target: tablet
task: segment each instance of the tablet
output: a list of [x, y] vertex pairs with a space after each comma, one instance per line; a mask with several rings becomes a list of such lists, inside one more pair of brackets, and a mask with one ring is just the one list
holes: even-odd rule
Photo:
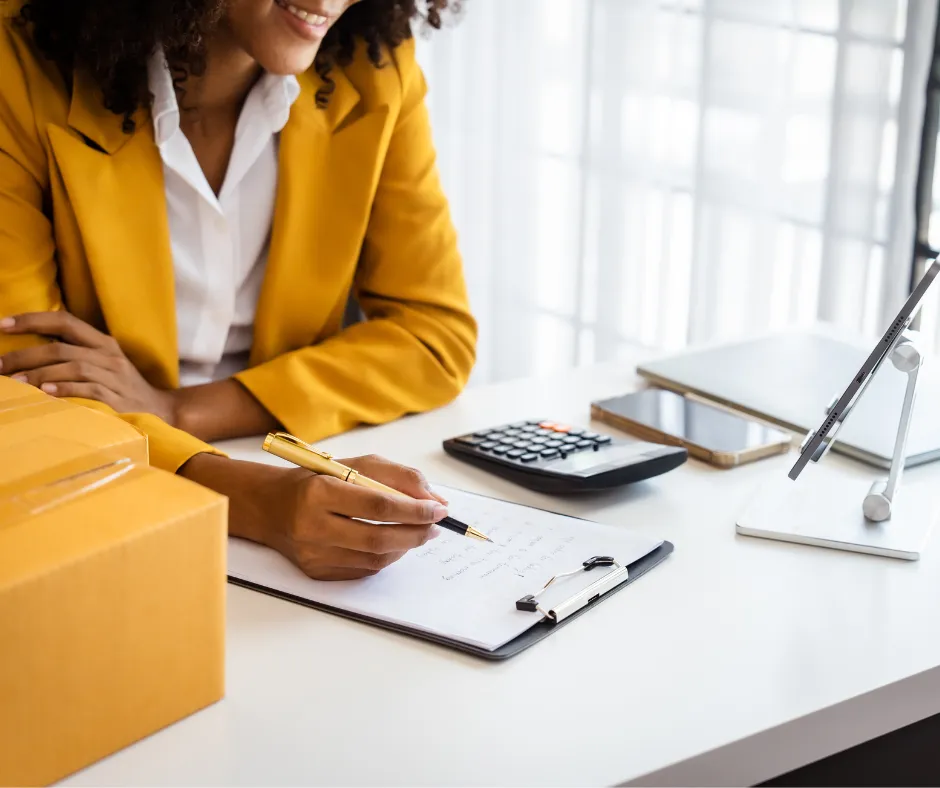
[[795, 481], [810, 461], [817, 462], [826, 454], [834, 442], [841, 427], [857, 401], [910, 324], [931, 285], [940, 273], [940, 260], [935, 260], [902, 307], [892, 323], [843, 393], [829, 409], [819, 429], [809, 433], [800, 448], [798, 459], [788, 474]]

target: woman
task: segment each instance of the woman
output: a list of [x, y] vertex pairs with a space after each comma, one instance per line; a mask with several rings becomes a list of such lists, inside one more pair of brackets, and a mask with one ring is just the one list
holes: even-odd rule
[[[438, 182], [420, 71], [409, 26], [422, 10], [436, 28], [448, 0], [377, 0], [0, 0], [0, 372], [92, 407], [116, 412], [149, 435], [152, 463], [230, 496], [230, 533], [274, 547], [315, 578], [342, 579], [372, 574], [430, 538], [447, 510], [416, 472], [370, 456], [347, 463], [411, 495], [415, 500], [393, 498], [300, 471], [239, 462], [220, 455], [208, 443], [282, 428], [309, 440], [443, 405], [460, 392], [473, 366], [476, 336], [447, 204]], [[353, 293], [368, 320], [342, 327], [349, 292]], [[390, 521], [401, 526], [375, 527], [350, 518]]]

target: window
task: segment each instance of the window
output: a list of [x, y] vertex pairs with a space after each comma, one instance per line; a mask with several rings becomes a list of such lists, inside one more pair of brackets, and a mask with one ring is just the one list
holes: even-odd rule
[[419, 39], [442, 174], [460, 234], [473, 302], [482, 324], [478, 379], [493, 380], [617, 358], [624, 348], [637, 343], [666, 349], [826, 320], [874, 336], [905, 297], [912, 249], [912, 212], [926, 64], [933, 37], [933, 4], [914, 0], [516, 0], [466, 0], [460, 20], [444, 33]]

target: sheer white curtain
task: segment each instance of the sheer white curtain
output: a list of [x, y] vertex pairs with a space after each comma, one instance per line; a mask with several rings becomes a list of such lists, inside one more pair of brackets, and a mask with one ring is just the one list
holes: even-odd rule
[[872, 334], [904, 296], [912, 252], [914, 187], [924, 89], [936, 10], [935, 0], [464, 0], [462, 15], [446, 32], [419, 39], [442, 174], [458, 226], [475, 310], [482, 324], [478, 381], [499, 379], [614, 358], [627, 342], [667, 348], [825, 319]]

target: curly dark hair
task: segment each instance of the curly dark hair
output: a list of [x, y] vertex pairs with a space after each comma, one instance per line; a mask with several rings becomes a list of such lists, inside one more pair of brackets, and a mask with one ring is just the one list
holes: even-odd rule
[[[224, 13], [225, 0], [25, 0], [19, 21], [31, 28], [32, 37], [41, 53], [55, 63], [68, 80], [75, 68], [87, 68], [102, 91], [105, 108], [124, 117], [125, 132], [133, 131], [133, 114], [151, 101], [148, 85], [147, 61], [158, 44], [163, 46], [176, 84], [182, 83], [187, 76], [203, 74], [206, 63], [206, 39]], [[325, 35], [313, 67], [325, 84], [316, 95], [318, 107], [326, 107], [334, 86], [329, 73], [334, 66], [343, 67], [352, 61], [358, 41], [364, 42], [371, 62], [381, 68], [383, 47], [391, 50], [412, 36], [412, 21], [421, 18], [433, 28], [440, 29], [445, 10], [456, 10], [460, 0], [362, 0], [350, 7]]]

